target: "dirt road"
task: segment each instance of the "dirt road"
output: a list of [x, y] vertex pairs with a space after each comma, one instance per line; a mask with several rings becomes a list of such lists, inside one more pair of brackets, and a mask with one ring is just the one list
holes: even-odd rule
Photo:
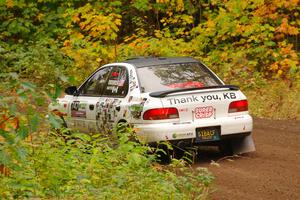
[[[228, 159], [222, 159], [216, 152], [209, 155], [204, 155], [204, 158], [194, 165], [195, 167], [199, 166], [206, 167], [216, 176], [215, 183], [216, 191], [211, 194], [211, 199], [216, 200], [292, 200], [300, 200], [300, 121], [277, 121], [261, 119], [254, 119], [254, 128], [253, 135], [256, 146], [256, 152], [238, 158]], [[219, 166], [215, 164], [211, 164], [211, 160], [218, 161]]]

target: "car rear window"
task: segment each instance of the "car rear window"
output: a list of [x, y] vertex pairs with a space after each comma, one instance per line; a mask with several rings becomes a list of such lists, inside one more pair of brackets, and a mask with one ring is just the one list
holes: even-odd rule
[[213, 86], [222, 85], [218, 78], [213, 74], [204, 66], [200, 63], [195, 62], [193, 63], [165, 64], [163, 65], [150, 66], [137, 68], [137, 71], [140, 82], [142, 88], [142, 92], [152, 92], [168, 90], [182, 88], [199, 88], [209, 86]]

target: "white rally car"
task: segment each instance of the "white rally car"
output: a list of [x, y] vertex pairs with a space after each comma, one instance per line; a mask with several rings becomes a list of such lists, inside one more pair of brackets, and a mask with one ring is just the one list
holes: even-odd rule
[[212, 143], [221, 143], [225, 142], [230, 145], [234, 153], [250, 152], [255, 150], [254, 144], [251, 135], [253, 123], [248, 111], [248, 103], [245, 96], [236, 86], [226, 85], [209, 69], [201, 62], [192, 58], [184, 57], [165, 58], [161, 57], [135, 58], [121, 62], [108, 64], [101, 67], [88, 77], [78, 88], [74, 86], [68, 87], [65, 91], [65, 97], [58, 99], [58, 103], [49, 105], [52, 111], [59, 111], [63, 116], [67, 127], [78, 129], [83, 132], [102, 132], [107, 131], [120, 122], [127, 122], [136, 128], [139, 139], [149, 143], [167, 140], [174, 144], [191, 146]]

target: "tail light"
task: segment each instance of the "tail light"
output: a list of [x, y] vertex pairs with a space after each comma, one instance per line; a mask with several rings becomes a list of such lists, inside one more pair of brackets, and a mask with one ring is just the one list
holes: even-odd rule
[[247, 111], [248, 109], [248, 101], [246, 100], [242, 100], [238, 101], [234, 101], [230, 103], [228, 111], [230, 113], [238, 112]]
[[177, 109], [175, 108], [157, 108], [155, 109], [150, 109], [144, 112], [143, 117], [144, 120], [155, 120], [172, 119], [179, 118], [179, 114]]

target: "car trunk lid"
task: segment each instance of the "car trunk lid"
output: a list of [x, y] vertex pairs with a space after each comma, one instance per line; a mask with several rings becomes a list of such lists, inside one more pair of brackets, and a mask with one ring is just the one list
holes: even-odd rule
[[229, 116], [228, 115], [228, 109], [231, 102], [243, 99], [242, 93], [238, 90], [232, 90], [229, 88], [212, 88], [214, 89], [194, 90], [172, 93], [165, 95], [161, 99], [163, 107], [174, 107], [178, 109], [179, 113], [179, 117], [181, 122], [194, 121], [202, 120], [202, 121], [215, 119]]

